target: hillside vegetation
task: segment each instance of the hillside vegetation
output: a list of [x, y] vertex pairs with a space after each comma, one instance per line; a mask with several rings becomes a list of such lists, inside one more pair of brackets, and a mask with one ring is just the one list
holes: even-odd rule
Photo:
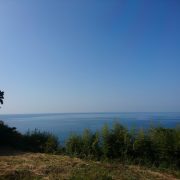
[[116, 160], [120, 161], [124, 163], [130, 163], [163, 168], [180, 169], [180, 128], [169, 129], [161, 127], [151, 128], [145, 131], [141, 130], [134, 130], [129, 131], [124, 127], [116, 122], [112, 128], [110, 128], [105, 124], [100, 132], [92, 132], [86, 128], [83, 134], [79, 135], [75, 134], [70, 135], [67, 139], [65, 145], [62, 146], [59, 142], [58, 138], [55, 136], [46, 132], [41, 132], [37, 130], [24, 134], [18, 133], [15, 127], [9, 127], [2, 122], [0, 124], [0, 146], [7, 146], [15, 148], [23, 151], [47, 153], [64, 154], [77, 157], [82, 158], [97, 160], [109, 160], [113, 161]]
[[111, 129], [105, 124], [100, 132], [92, 132], [87, 129], [81, 135], [73, 134], [68, 137], [63, 147], [56, 136], [47, 132], [41, 132], [36, 130], [22, 134], [17, 131], [15, 127], [10, 127], [0, 121], [0, 179], [47, 179], [94, 180], [129, 179], [133, 180], [140, 179], [164, 179], [171, 180], [180, 177], [180, 131], [179, 127], [171, 129], [161, 127], [151, 128], [145, 131], [141, 130], [129, 131], [124, 127], [116, 122]]

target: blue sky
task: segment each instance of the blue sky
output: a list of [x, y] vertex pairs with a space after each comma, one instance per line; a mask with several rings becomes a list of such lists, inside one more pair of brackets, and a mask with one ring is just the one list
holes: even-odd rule
[[29, 1], [17, 0], [0, 1], [0, 89], [5, 91], [5, 103], [1, 109], [1, 113], [13, 113], [68, 112], [127, 112], [131, 111], [135, 112], [160, 111], [180, 111], [180, 0], [153, 0], [149, 1], [141, 0], [134, 1], [134, 0], [125, 1], [113, 0], [94, 0], [90, 1], [82, 0], [33, 0]]

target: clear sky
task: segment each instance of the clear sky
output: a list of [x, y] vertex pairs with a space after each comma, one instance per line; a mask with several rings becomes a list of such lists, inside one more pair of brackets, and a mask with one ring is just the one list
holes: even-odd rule
[[174, 0], [91, 0], [32, 0], [28, 1], [20, 0], [0, 0], [0, 90], [5, 90], [5, 101], [0, 113], [27, 113], [70, 112], [115, 112], [172, 111], [180, 112], [180, 0]]

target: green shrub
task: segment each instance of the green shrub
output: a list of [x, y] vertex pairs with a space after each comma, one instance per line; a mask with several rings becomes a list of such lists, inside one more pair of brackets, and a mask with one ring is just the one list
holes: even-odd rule
[[128, 155], [131, 143], [131, 141], [130, 143], [131, 137], [127, 130], [121, 125], [117, 123], [116, 122], [111, 130], [110, 130], [106, 124], [102, 129], [102, 151], [105, 158], [122, 158]]
[[154, 128], [151, 132], [151, 139], [155, 153], [155, 157], [159, 164], [163, 164], [163, 166], [175, 163], [178, 164], [178, 162], [180, 158], [180, 150], [179, 143], [180, 141], [179, 130], [174, 129], [170, 129], [159, 127], [161, 128]]
[[45, 149], [43, 150], [47, 153], [53, 153], [58, 152], [56, 151], [60, 149], [58, 139], [57, 137], [53, 135], [49, 135], [45, 144]]
[[68, 139], [65, 146], [66, 152], [67, 154], [71, 155], [75, 155], [79, 156], [82, 155], [82, 149], [83, 145], [81, 136], [75, 135], [77, 134], [72, 134]]
[[148, 133], [146, 131], [146, 134], [143, 130], [139, 130], [139, 132], [138, 132], [136, 137], [135, 138], [133, 145], [133, 150], [134, 152], [133, 157], [135, 160], [135, 161], [143, 163], [149, 163], [154, 161], [155, 160], [154, 153], [152, 145], [152, 142], [150, 138]]
[[112, 144], [111, 142], [112, 146], [111, 148], [112, 150], [112, 156], [115, 158], [121, 158], [127, 155], [129, 149], [130, 141], [130, 136], [126, 128], [125, 128], [121, 125], [117, 123], [115, 123], [112, 129]]
[[176, 141], [174, 148], [174, 159], [176, 159], [175, 163], [176, 161], [176, 166], [180, 167], [180, 127], [179, 125], [176, 129], [175, 127], [175, 143]]
[[82, 155], [86, 157], [92, 154], [92, 142], [93, 138], [92, 140], [92, 134], [90, 130], [89, 129], [85, 129], [82, 135]]
[[1, 121], [0, 122], [0, 146], [8, 146], [16, 148], [20, 148], [22, 143], [22, 135], [17, 131], [15, 127], [10, 127], [7, 125], [3, 123], [5, 122]]
[[99, 132], [97, 132], [93, 134], [92, 137], [92, 146], [91, 144], [92, 150], [93, 158], [96, 158], [98, 161], [100, 159], [102, 152], [100, 145], [100, 137]]
[[101, 146], [102, 151], [104, 158], [108, 158], [111, 157], [111, 148], [110, 150], [111, 146], [111, 134], [109, 128], [107, 124], [105, 124], [102, 129], [101, 132], [102, 139]]
[[98, 159], [117, 159], [126, 162], [130, 161], [135, 163], [142, 164], [151, 165], [161, 167], [171, 167], [180, 168], [180, 128], [171, 129], [159, 127], [149, 129], [145, 131], [141, 130], [129, 131], [121, 125], [116, 122], [111, 129], [105, 124], [102, 129], [100, 135], [98, 132], [94, 133], [90, 132], [89, 130], [85, 130], [81, 136], [75, 135], [70, 136], [67, 142], [65, 147], [66, 151], [69, 155], [76, 155], [80, 157], [90, 157]]
[[34, 131], [26, 133], [24, 136], [24, 146], [25, 150], [33, 151], [34, 152], [42, 152], [53, 153], [58, 150], [59, 145], [58, 138], [55, 136], [49, 133], [45, 132], [41, 132], [35, 129]]

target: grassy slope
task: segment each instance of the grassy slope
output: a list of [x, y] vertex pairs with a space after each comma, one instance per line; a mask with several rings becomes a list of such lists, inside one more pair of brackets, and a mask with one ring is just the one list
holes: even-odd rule
[[148, 179], [157, 180], [155, 179], [162, 180], [173, 180], [177, 179], [171, 174], [154, 171], [142, 167], [118, 164], [112, 164], [101, 162], [87, 161], [76, 158], [72, 158], [67, 156], [57, 155], [52, 155], [36, 153], [16, 153], [18, 154], [11, 155], [5, 154], [7, 155], [0, 156], [0, 179], [53, 179], [51, 180], [58, 179], [84, 179], [89, 180], [98, 179], [102, 180], [115, 179], [123, 179], [140, 180]]

